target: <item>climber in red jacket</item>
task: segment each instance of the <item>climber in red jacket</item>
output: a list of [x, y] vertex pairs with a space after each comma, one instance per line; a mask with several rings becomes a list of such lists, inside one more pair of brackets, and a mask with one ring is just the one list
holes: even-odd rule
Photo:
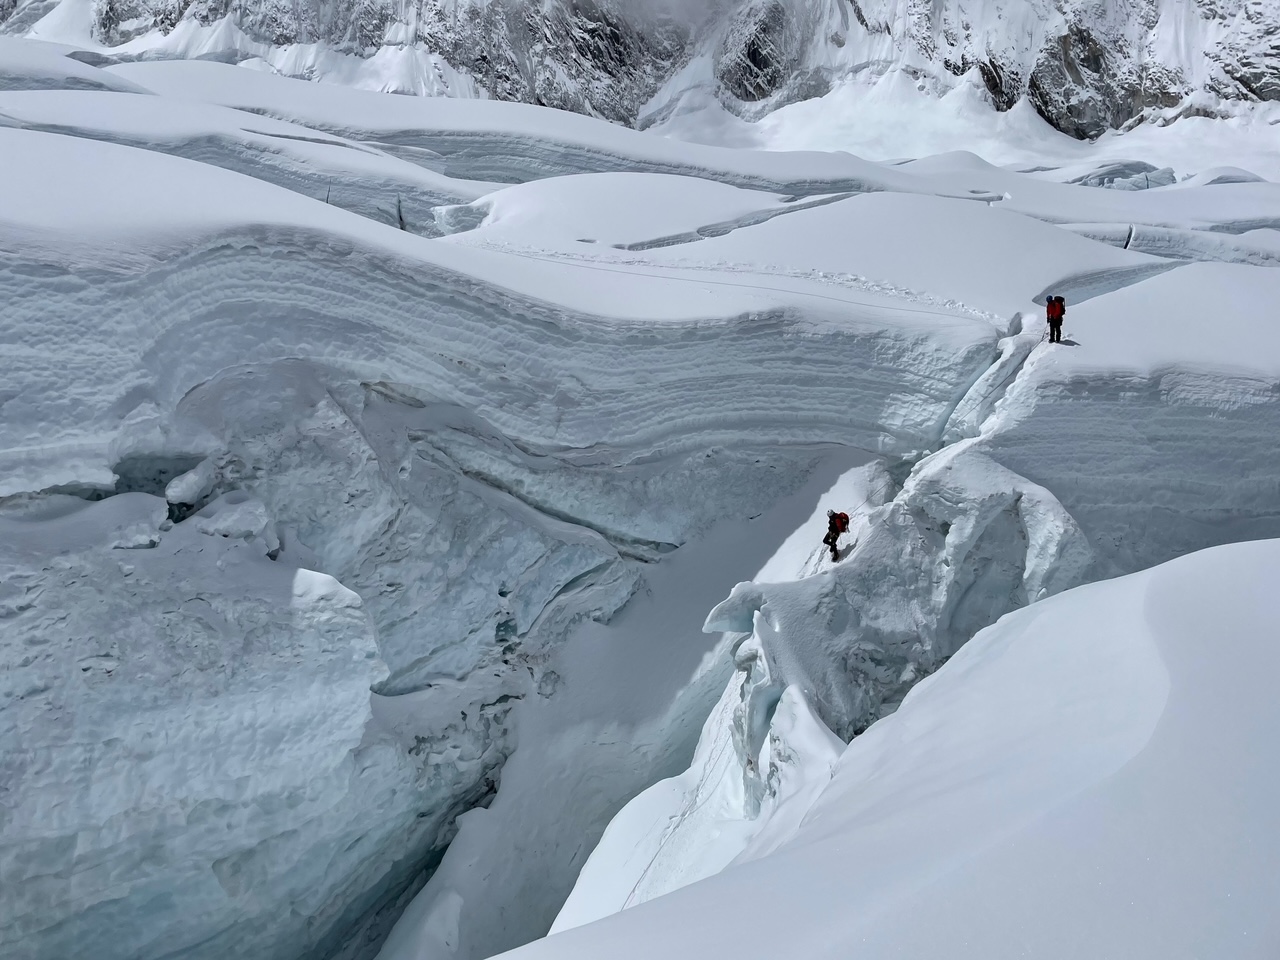
[[841, 534], [848, 531], [850, 519], [847, 513], [838, 513], [832, 510], [828, 510], [828, 530], [822, 542], [830, 549], [833, 562], [839, 560], [838, 538]]
[[1065, 313], [1065, 302], [1062, 296], [1049, 296], [1046, 302], [1046, 317], [1049, 328], [1049, 342], [1054, 343], [1060, 343], [1062, 338], [1062, 326]]

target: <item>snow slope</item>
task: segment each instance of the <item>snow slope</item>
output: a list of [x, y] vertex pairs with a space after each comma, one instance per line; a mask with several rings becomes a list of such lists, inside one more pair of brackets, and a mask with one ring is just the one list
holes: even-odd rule
[[145, 94], [145, 89], [68, 56], [75, 48], [58, 44], [22, 40], [0, 35], [0, 91], [18, 90], [68, 89], [110, 90]]
[[767, 151], [745, 151], [668, 141], [584, 116], [507, 102], [383, 96], [364, 91], [330, 87], [210, 62], [160, 61], [114, 65], [105, 71], [165, 95], [213, 103], [293, 121], [367, 143], [447, 175], [514, 183], [569, 173], [631, 171], [693, 175], [745, 187], [795, 195], [883, 189], [936, 193], [940, 187], [846, 154], [814, 153], [782, 157]]
[[[781, 828], [753, 839], [723, 873], [602, 921], [565, 932], [510, 954], [514, 957], [699, 957], [722, 952], [749, 957], [794, 953], [809, 956], [1080, 957], [1271, 957], [1280, 943], [1275, 916], [1277, 841], [1269, 799], [1276, 787], [1274, 769], [1261, 762], [1280, 722], [1269, 679], [1278, 666], [1271, 584], [1280, 568], [1280, 541], [1216, 547], [1128, 577], [1078, 588], [1013, 614], [981, 632], [940, 671], [914, 688], [899, 710], [837, 753], [822, 790]], [[789, 687], [778, 709], [791, 729], [812, 723], [794, 705]], [[767, 920], [743, 918], [743, 904], [768, 903]], [[787, 776], [789, 758], [773, 756], [779, 775]]]
[[79, 91], [0, 92], [0, 124], [139, 147], [239, 172], [323, 201], [371, 219], [429, 234], [437, 232], [431, 212], [439, 205], [473, 201], [497, 185], [472, 183], [441, 176], [370, 148], [307, 128], [216, 106], [190, 103], [177, 112], [172, 102], [160, 97], [86, 95]]
[[[1089, 143], [1057, 133], [1023, 101], [1002, 114], [990, 111], [983, 86], [971, 78], [939, 99], [902, 75], [891, 75], [872, 84], [855, 81], [837, 84], [826, 95], [785, 106], [754, 124], [742, 123], [714, 103], [673, 115], [654, 128], [675, 136], [703, 140], [709, 136], [731, 138], [744, 145], [774, 149], [817, 150], [847, 149], [872, 159], [919, 157], [961, 149], [974, 151], [992, 162], [1024, 168], [1065, 168], [1082, 162], [1143, 160], [1151, 171], [1172, 167], [1184, 176], [1226, 161], [1276, 180], [1276, 146], [1280, 136], [1274, 121], [1280, 108], [1275, 102], [1215, 110], [1202, 102], [1155, 112], [1152, 121], [1122, 133], [1108, 133]], [[910, 124], [900, 122], [905, 112], [913, 118]]]

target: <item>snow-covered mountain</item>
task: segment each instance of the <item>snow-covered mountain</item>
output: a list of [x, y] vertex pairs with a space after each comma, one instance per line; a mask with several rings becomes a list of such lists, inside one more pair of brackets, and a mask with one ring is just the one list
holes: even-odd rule
[[1054, 127], [1077, 137], [1092, 137], [1146, 117], [1220, 110], [1222, 102], [1280, 99], [1280, 12], [1270, 0], [765, 0], [652, 0], [640, 4], [609, 0], [320, 0], [6, 0], [0, 4], [0, 30], [52, 40], [99, 45], [102, 53], [127, 58], [155, 56], [257, 58], [288, 75], [416, 94], [491, 97], [559, 107], [632, 124], [658, 122], [689, 104], [711, 100], [741, 117], [756, 118], [786, 103], [822, 95], [836, 85], [902, 76], [938, 96], [971, 77], [983, 87], [994, 110], [1006, 110], [1024, 98]]
[[[823, 818], [893, 760], [880, 808], [943, 818], [919, 796], [1043, 762], [1046, 776], [1001, 781], [1000, 823], [1030, 822], [1074, 789], [1107, 783], [1160, 727], [1159, 671], [1142, 636], [1169, 656], [1212, 638], [1213, 601], [1241, 615], [1230, 664], [1267, 663], [1257, 590], [1188, 589], [1212, 569], [1274, 568], [1271, 548], [1240, 547], [1110, 585], [1088, 586], [1216, 546], [1280, 535], [1280, 343], [1270, 314], [1280, 294], [1280, 130], [1274, 104], [1081, 142], [1050, 129], [1025, 102], [996, 115], [970, 78], [940, 99], [889, 77], [874, 93], [913, 113], [879, 164], [842, 151], [782, 152], [697, 145], [570, 112], [490, 99], [395, 96], [273, 75], [282, 56], [358, 74], [379, 60], [337, 56], [332, 46], [262, 45], [242, 64], [143, 57], [165, 44], [252, 44], [225, 19], [206, 28], [187, 16], [162, 38], [144, 22], [111, 63], [88, 33], [87, 4], [15, 12], [67, 45], [0, 37], [0, 944], [5, 960], [213, 958], [476, 960], [636, 904], [640, 909], [536, 948], [607, 956], [718, 932], [672, 928], [608, 945], [658, 908], [647, 902], [766, 852], [850, 843], [896, 864], [857, 823]], [[1221, 674], [1169, 716], [1198, 717], [1231, 699], [1224, 743], [1273, 739], [1262, 671], [1240, 686]], [[964, 850], [919, 846], [894, 869], [861, 874], [871, 904], [881, 875], [908, 885], [990, 844], [984, 820]], [[751, 892], [767, 860], [707, 912], [790, 910], [779, 929], [805, 921], [803, 882], [788, 900]], [[815, 105], [824, 136], [850, 122], [836, 92], [760, 121], [798, 139]], [[1095, 861], [1131, 877], [1136, 848], [1090, 860], [1087, 831], [1063, 883], [1084, 884]], [[1212, 768], [1231, 795], [1271, 795], [1255, 764]], [[999, 137], [1000, 166], [969, 153], [906, 150], [924, 134], [956, 142], [985, 146]], [[973, 705], [1000, 690], [1029, 722], [988, 743], [999, 717]], [[854, 515], [837, 564], [819, 547], [827, 506]], [[1052, 291], [1068, 297], [1067, 343], [1044, 343], [1043, 300]], [[1275, 943], [1262, 899], [1231, 904], [1258, 932], [1259, 958]], [[1210, 846], [1262, 831], [1254, 813], [1223, 818]], [[1159, 777], [1129, 786], [1177, 826], [1190, 807], [1159, 807]], [[1074, 684], [1018, 699], [1008, 689], [1048, 675]], [[982, 930], [1026, 945], [989, 902]], [[1141, 942], [1146, 913], [1100, 927]], [[1143, 613], [1150, 594], [1185, 596], [1168, 616]], [[741, 924], [747, 957], [782, 949]], [[841, 954], [860, 930], [814, 925]], [[1192, 892], [1190, 861], [1172, 860], [1162, 876]], [[1005, 656], [1026, 637], [1052, 636], [1052, 651]], [[662, 125], [709, 108], [693, 94]], [[1111, 636], [1081, 611], [1118, 611]], [[938, 751], [953, 758], [946, 781], [931, 780]], [[1178, 680], [1201, 673], [1201, 660], [1167, 669]]]
[[1134, 0], [1124, 3], [1089, 0], [952, 0], [925, 3], [920, 0], [763, 0], [730, 6], [724, 24], [715, 23], [700, 50], [718, 84], [717, 95], [742, 104], [758, 104], [751, 113], [823, 92], [833, 83], [903, 73], [932, 93], [953, 89], [959, 78], [975, 71], [996, 110], [1006, 110], [1025, 97], [1055, 128], [1079, 137], [1095, 137], [1109, 129], [1121, 127], [1152, 109], [1176, 107], [1201, 92], [1223, 99], [1275, 99], [1280, 96], [1280, 12], [1267, 2], [1221, 4], [1214, 1]]

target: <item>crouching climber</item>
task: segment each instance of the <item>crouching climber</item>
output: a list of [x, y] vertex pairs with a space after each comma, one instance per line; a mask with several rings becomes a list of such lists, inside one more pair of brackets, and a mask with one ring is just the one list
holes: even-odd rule
[[832, 510], [828, 510], [828, 530], [822, 542], [830, 549], [833, 562], [839, 560], [838, 540], [841, 534], [848, 531], [850, 520], [848, 514], [842, 512], [838, 513]]

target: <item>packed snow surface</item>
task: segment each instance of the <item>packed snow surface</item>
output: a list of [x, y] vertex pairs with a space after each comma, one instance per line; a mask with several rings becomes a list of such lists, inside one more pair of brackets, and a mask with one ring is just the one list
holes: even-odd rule
[[[1159, 168], [1116, 138], [1061, 154], [1055, 133], [1031, 165], [952, 149], [887, 164], [840, 152], [778, 152], [691, 144], [527, 104], [385, 96], [214, 62], [107, 63], [89, 50], [0, 37], [0, 693], [0, 887], [0, 953], [7, 958], [311, 958], [475, 960], [640, 903], [804, 836], [852, 756], [965, 665], [987, 662], [963, 645], [983, 627], [1090, 581], [1133, 572], [1215, 544], [1280, 535], [1280, 343], [1271, 317], [1280, 298], [1280, 185], [1238, 143], [1233, 121], [1165, 138]], [[1041, 812], [1054, 790], [1140, 755], [1149, 662], [1127, 647], [1081, 728], [1110, 733], [1055, 741], [1035, 782], [1011, 781], [1000, 823]], [[923, 841], [900, 863], [879, 847], [864, 875], [867, 895], [921, 882], [913, 867], [952, 848]], [[1042, 303], [1053, 292], [1069, 302], [1064, 344], [1043, 342]], [[853, 515], [836, 563], [818, 546], [829, 507]], [[990, 766], [1038, 749], [1012, 729], [984, 747]], [[906, 772], [880, 795], [885, 809], [913, 810]], [[599, 956], [641, 949], [638, 934], [625, 946], [582, 940]], [[1066, 647], [1025, 672], [1076, 664]], [[958, 690], [926, 728], [973, 700]], [[1024, 728], [1028, 738], [1061, 730], [1050, 716]], [[1091, 633], [1078, 663], [1105, 656]], [[1036, 702], [1071, 704], [1066, 687]], [[947, 752], [929, 732], [917, 749]]]

